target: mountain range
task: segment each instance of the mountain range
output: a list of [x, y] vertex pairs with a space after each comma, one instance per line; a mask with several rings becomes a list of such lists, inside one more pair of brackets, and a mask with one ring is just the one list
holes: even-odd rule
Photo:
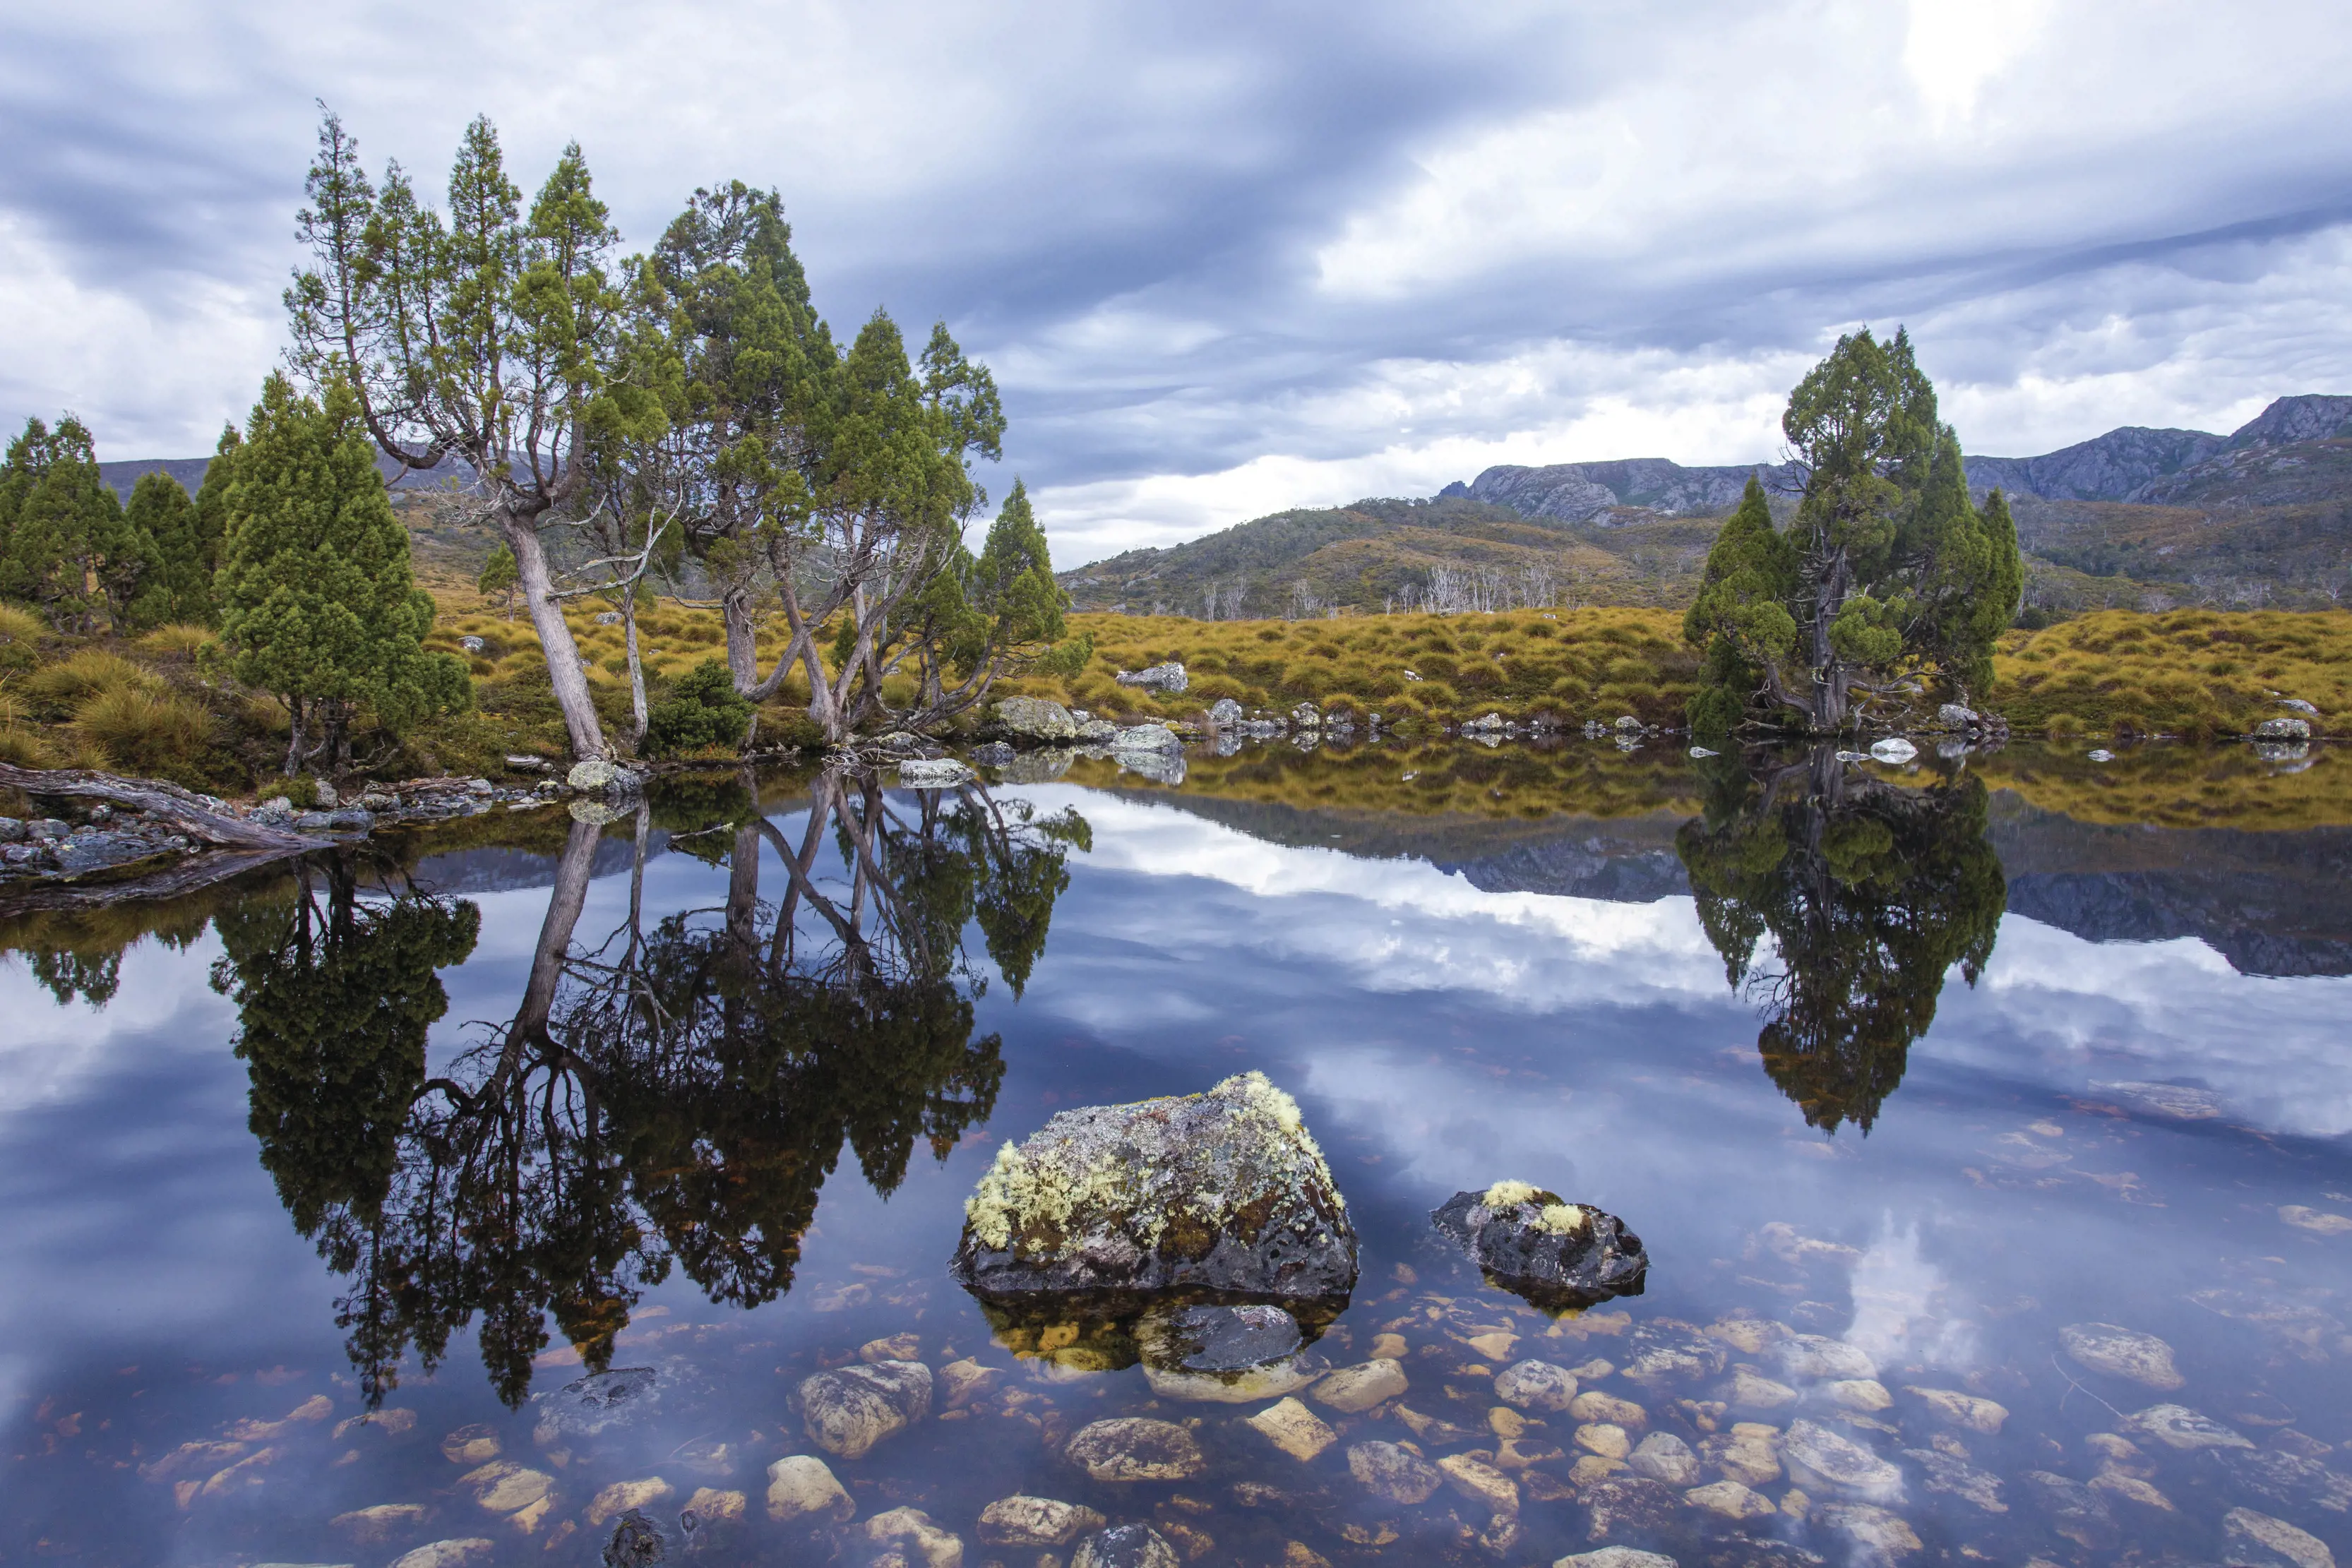
[[[1134, 550], [1060, 574], [1081, 608], [1202, 613], [1214, 591], [1220, 615], [1311, 612], [1326, 608], [1378, 609], [1427, 590], [1440, 570], [1507, 603], [1549, 593], [1550, 601], [1675, 605], [1687, 601], [1720, 518], [1735, 506], [1751, 475], [1760, 476], [1784, 515], [1802, 484], [1794, 464], [1692, 466], [1650, 458], [1490, 468], [1425, 500], [1376, 500], [1276, 513], [1174, 548]], [[2186, 603], [2317, 607], [2352, 593], [2352, 397], [2313, 394], [2281, 398], [2231, 434], [2127, 426], [2038, 457], [1966, 456], [1966, 474], [1979, 497], [1998, 486], [2011, 497], [2029, 565], [2028, 609], [2049, 616], [2097, 607], [2160, 607]]]

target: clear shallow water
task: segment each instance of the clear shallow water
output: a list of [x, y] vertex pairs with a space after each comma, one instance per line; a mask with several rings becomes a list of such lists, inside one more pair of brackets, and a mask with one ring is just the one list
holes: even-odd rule
[[[1347, 1450], [1373, 1439], [1495, 1456], [1493, 1373], [1530, 1355], [1568, 1367], [1708, 1458], [1738, 1421], [1819, 1424], [1896, 1465], [1913, 1561], [2217, 1562], [2249, 1551], [2224, 1520], [2248, 1508], [2351, 1550], [2352, 1395], [2352, 915], [2331, 894], [2352, 851], [2342, 829], [2271, 835], [2088, 828], [1963, 791], [1927, 811], [1870, 797], [1810, 819], [1712, 779], [1707, 814], [1476, 824], [1063, 784], [996, 790], [988, 814], [895, 791], [866, 873], [803, 781], [667, 800], [640, 824], [512, 823], [509, 844], [362, 864], [260, 878], [177, 910], [17, 925], [0, 982], [0, 1407], [9, 1427], [0, 1548], [10, 1559], [105, 1563], [388, 1563], [434, 1541], [481, 1541], [480, 1563], [594, 1562], [628, 1499], [711, 1562], [870, 1561], [864, 1521], [904, 1505], [962, 1538], [966, 1563], [1036, 1561], [977, 1538], [983, 1505], [1024, 1491], [1151, 1523], [1202, 1563], [1547, 1563], [1610, 1540], [1699, 1562], [1850, 1560], [1875, 1521], [1780, 1476], [1753, 1489], [1780, 1511], [1737, 1523], [1668, 1494], [1600, 1522], [1576, 1416], [1548, 1411], [1514, 1443], [1517, 1530], [1454, 1489], [1400, 1507], [1357, 1484]], [[1357, 1219], [1363, 1277], [1315, 1354], [1343, 1365], [1402, 1340], [1407, 1393], [1367, 1414], [1318, 1407], [1339, 1440], [1303, 1463], [1241, 1423], [1263, 1406], [1156, 1402], [1139, 1367], [1094, 1374], [1008, 1353], [946, 1272], [967, 1196], [996, 1148], [1067, 1107], [1193, 1092], [1252, 1068], [1297, 1096]], [[1428, 1228], [1430, 1208], [1504, 1176], [1529, 1180], [1624, 1218], [1652, 1258], [1647, 1293], [1557, 1323], [1488, 1286]], [[856, 1521], [814, 1538], [766, 1518], [767, 1467], [811, 1446], [791, 1400], [803, 1377], [909, 1333], [919, 1360], [997, 1367], [979, 1396], [832, 1468], [858, 1504]], [[1207, 1469], [1178, 1483], [1096, 1483], [1062, 1455], [1086, 1423], [1125, 1414], [1193, 1423]], [[2063, 1328], [2112, 1322], [2169, 1343], [2181, 1386], [2161, 1391], [2069, 1357]], [[1827, 1335], [1867, 1355], [1891, 1403], [1856, 1411], [1787, 1362], [1783, 1334]], [[2177, 1450], [2126, 1419], [2165, 1403], [2197, 1410], [2251, 1446]], [[595, 1366], [653, 1369], [643, 1396], [599, 1414], [562, 1393]], [[1917, 1388], [1998, 1402], [1998, 1432], [1954, 1422]], [[1697, 1347], [1697, 1369], [1643, 1383], [1626, 1374], [1657, 1346]], [[1754, 1404], [1727, 1408], [1742, 1365], [1788, 1389]]]

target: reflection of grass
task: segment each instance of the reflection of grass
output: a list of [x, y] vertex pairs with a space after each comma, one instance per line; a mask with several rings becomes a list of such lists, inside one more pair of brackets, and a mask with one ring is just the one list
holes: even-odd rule
[[2313, 747], [2307, 769], [2284, 773], [2243, 745], [2158, 744], [2126, 748], [2109, 763], [2091, 763], [2078, 747], [2023, 743], [1969, 760], [1990, 789], [2011, 790], [2033, 806], [2084, 821], [2109, 823], [2144, 822], [2173, 827], [2229, 827], [2251, 831], [2279, 831], [2352, 821], [2352, 754], [2334, 746]]

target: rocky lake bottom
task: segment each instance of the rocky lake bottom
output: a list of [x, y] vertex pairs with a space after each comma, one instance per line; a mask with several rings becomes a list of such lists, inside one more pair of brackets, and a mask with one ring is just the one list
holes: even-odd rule
[[[1310, 758], [1276, 800], [1078, 770], [1060, 781], [916, 791], [825, 774], [672, 788], [609, 822], [548, 810], [322, 852], [168, 904], [0, 915], [0, 1561], [404, 1568], [684, 1561], [913, 1565], [1314, 1564], [2332, 1563], [2352, 1541], [2352, 825], [2266, 831], [2083, 823], [1950, 775], [1790, 793], [1720, 767], [1662, 806], [1481, 820], [1320, 805]], [[1357, 1237], [1353, 1287], [1307, 1311], [1230, 1318], [1266, 1347], [1201, 1373], [1153, 1337], [1183, 1302], [981, 1301], [951, 1274], [971, 1197], [1001, 1156], [1065, 1111], [1203, 1092], [1254, 1071], [1295, 1103]], [[1638, 1293], [1546, 1311], [1482, 1273], [1432, 1211], [1509, 1181], [1614, 1216], [1647, 1255]]]

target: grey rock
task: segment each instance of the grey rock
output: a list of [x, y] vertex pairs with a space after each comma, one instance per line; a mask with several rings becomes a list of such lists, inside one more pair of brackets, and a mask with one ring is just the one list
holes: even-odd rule
[[522, 771], [543, 771], [550, 766], [543, 758], [530, 755], [509, 754], [503, 757], [503, 761], [509, 768]]
[[1110, 720], [1102, 718], [1090, 718], [1078, 724], [1076, 734], [1077, 739], [1089, 744], [1108, 744], [1116, 739], [1119, 727]]
[[1188, 679], [1183, 664], [1171, 661], [1150, 666], [1141, 671], [1132, 672], [1119, 671], [1114, 678], [1119, 685], [1170, 694], [1180, 694], [1187, 690]]
[[257, 810], [289, 815], [293, 810], [293, 803], [289, 796], [281, 794], [261, 802]]
[[2332, 1551], [2324, 1542], [2292, 1523], [2245, 1508], [2235, 1508], [2224, 1516], [2223, 1526], [2229, 1547], [2226, 1562], [2234, 1568], [2336, 1568]]
[[1676, 1526], [1684, 1505], [1676, 1491], [1648, 1478], [1618, 1471], [1579, 1488], [1579, 1498], [1588, 1514], [1587, 1540], [1595, 1543], [1608, 1541], [1612, 1536], [1661, 1534]]
[[611, 788], [620, 775], [620, 771], [610, 760], [591, 758], [578, 762], [569, 771], [565, 781], [572, 789], [582, 791], [597, 791]]
[[1718, 751], [1701, 746], [1693, 745], [1688, 750], [1688, 755], [1695, 759], [1703, 759], [1716, 757], [1719, 755]]
[[899, 763], [898, 769], [898, 779], [901, 787], [914, 789], [947, 789], [957, 788], [974, 780], [977, 777], [970, 768], [952, 758], [912, 759]]
[[1202, 1288], [1279, 1298], [1330, 1296], [1352, 1290], [1357, 1275], [1357, 1239], [1343, 1200], [1293, 1101], [1257, 1072], [1225, 1079], [1205, 1093], [1062, 1112], [1022, 1145], [1004, 1145], [971, 1200], [952, 1269], [961, 1282], [983, 1297], [1082, 1291], [1153, 1291]]
[[1801, 1419], [1790, 1425], [1781, 1445], [1781, 1458], [1795, 1483], [1816, 1494], [1831, 1493], [1878, 1503], [1900, 1502], [1905, 1493], [1900, 1469], [1842, 1435], [1809, 1419]]
[[484, 652], [487, 646], [483, 638], [472, 635], [465, 635], [458, 638], [459, 647], [467, 653], [478, 653]]
[[1497, 465], [1484, 470], [1462, 493], [1489, 504], [1508, 507], [1529, 517], [1550, 517], [1576, 523], [1597, 522], [1604, 526], [1641, 519], [1643, 512], [1655, 516], [1706, 516], [1727, 512], [1738, 503], [1750, 474], [1761, 474], [1768, 487], [1801, 488], [1801, 480], [1793, 465], [1687, 467], [1664, 459], [1630, 459], [1545, 466]]
[[2320, 710], [2313, 704], [2305, 700], [2298, 698], [2281, 698], [2278, 705], [2294, 712], [2315, 717], [2319, 716]]
[[2105, 763], [2114, 760], [2115, 755], [2110, 749], [2103, 748], [2094, 748], [2085, 754], [2087, 760], [2096, 763]]
[[1281, 1307], [1272, 1304], [1197, 1305], [1161, 1308], [1145, 1315], [1136, 1331], [1145, 1362], [1151, 1367], [1198, 1373], [1237, 1373], [1283, 1360], [1300, 1349], [1304, 1336], [1298, 1322]]
[[1301, 730], [1309, 731], [1318, 730], [1323, 726], [1324, 718], [1318, 708], [1312, 703], [1303, 702], [1291, 709], [1287, 716], [1288, 724]]
[[1165, 725], [1147, 722], [1118, 730], [1110, 741], [1114, 751], [1139, 751], [1160, 752], [1181, 749], [1182, 739]]
[[659, 1406], [658, 1379], [654, 1367], [616, 1368], [578, 1379], [551, 1393], [534, 1396], [532, 1402], [539, 1411], [532, 1437], [542, 1446], [553, 1446], [562, 1438], [593, 1437], [613, 1427], [633, 1424]]
[[2222, 1449], [2215, 1458], [2245, 1490], [2277, 1505], [2298, 1509], [2317, 1507], [2340, 1515], [2352, 1510], [2352, 1479], [2330, 1470], [2314, 1458], [2276, 1447], [2257, 1450]]
[[1207, 716], [1212, 727], [1222, 730], [1239, 724], [1244, 716], [1241, 705], [1230, 696], [1219, 699], [1208, 708]]
[[2257, 739], [2272, 741], [2284, 741], [2309, 740], [2312, 732], [2309, 722], [2305, 718], [2278, 716], [2263, 720], [2256, 727], [2254, 734]]
[[1101, 1530], [1105, 1517], [1094, 1509], [1045, 1498], [1016, 1494], [990, 1503], [979, 1515], [978, 1534], [983, 1544], [1035, 1547], [1061, 1547], [1088, 1531]]
[[1866, 1352], [1843, 1341], [1815, 1334], [1798, 1334], [1779, 1342], [1773, 1353], [1785, 1375], [1802, 1380], [1876, 1379], [1878, 1367]]
[[1349, 1447], [1347, 1457], [1349, 1472], [1359, 1484], [1382, 1500], [1409, 1507], [1424, 1501], [1441, 1487], [1444, 1478], [1438, 1470], [1417, 1455], [1397, 1444], [1384, 1441], [1371, 1441]]
[[131, 833], [82, 833], [52, 844], [51, 856], [59, 872], [70, 877], [142, 861], [161, 852], [161, 845]]
[[1618, 717], [1614, 722], [1614, 729], [1621, 733], [1639, 733], [1645, 727], [1636, 716], [1624, 715]]
[[1066, 741], [1075, 737], [1077, 727], [1067, 708], [1048, 699], [1019, 696], [999, 700], [994, 708], [997, 722], [1013, 739], [1031, 743]]
[[1179, 1568], [1182, 1561], [1169, 1542], [1146, 1524], [1128, 1523], [1103, 1530], [1081, 1541], [1071, 1560], [1071, 1568]]
[[1020, 755], [1010, 745], [1001, 741], [991, 741], [973, 747], [969, 754], [971, 762], [987, 767], [1003, 767], [1010, 764]]
[[[468, 793], [476, 796], [488, 797], [496, 794], [496, 786], [487, 778], [477, 777], [467, 780], [465, 787]], [[622, 776], [617, 769], [614, 783], [617, 784]]]
[[329, 824], [333, 831], [365, 832], [372, 831], [375, 823], [374, 814], [366, 809], [356, 807], [341, 808], [327, 814]]
[[622, 617], [619, 612], [607, 611], [597, 614], [593, 619], [596, 625], [612, 625], [620, 623]]
[[1885, 763], [1899, 764], [1910, 761], [1917, 756], [1917, 747], [1908, 740], [1899, 737], [1891, 737], [1874, 743], [1868, 750], [1873, 759]]
[[26, 828], [24, 821], [11, 817], [0, 816], [0, 842], [21, 842], [26, 838]]
[[1939, 706], [1937, 712], [1938, 722], [1948, 727], [1962, 728], [1979, 723], [1979, 716], [1975, 711], [1961, 704], [1947, 703]]
[[1514, 1364], [1496, 1375], [1494, 1385], [1496, 1396], [1505, 1404], [1515, 1407], [1558, 1411], [1566, 1409], [1577, 1395], [1578, 1380], [1570, 1371], [1555, 1364], [1529, 1358]]
[[71, 832], [70, 825], [60, 820], [53, 819], [36, 819], [26, 823], [25, 836], [34, 842], [54, 842], [67, 839]]
[[314, 805], [321, 810], [333, 810], [340, 803], [340, 795], [334, 786], [324, 779], [313, 779]]
[[1930, 1448], [1903, 1449], [1904, 1456], [1916, 1463], [1925, 1476], [1927, 1490], [1955, 1495], [1989, 1513], [2007, 1512], [2007, 1505], [2000, 1500], [2000, 1478], [1973, 1466], [1958, 1456]]
[[929, 1368], [919, 1362], [887, 1360], [819, 1373], [803, 1380], [796, 1392], [809, 1439], [838, 1458], [859, 1459], [879, 1443], [929, 1414], [933, 1378]]
[[1661, 1553], [1621, 1546], [1608, 1546], [1586, 1552], [1572, 1554], [1555, 1561], [1551, 1568], [1679, 1568], [1675, 1559]]
[[1614, 1297], [1642, 1294], [1648, 1263], [1640, 1239], [1615, 1217], [1587, 1206], [1570, 1205], [1555, 1194], [1522, 1183], [1503, 1182], [1482, 1192], [1459, 1192], [1430, 1217], [1435, 1228], [1465, 1249], [1496, 1284], [1547, 1311], [1586, 1307]]
[[2069, 1356], [2088, 1369], [2130, 1379], [2160, 1392], [2180, 1388], [2186, 1381], [2175, 1366], [2173, 1348], [2160, 1338], [2115, 1324], [2090, 1322], [2066, 1325], [2059, 1331], [2060, 1343]]
[[1637, 1473], [1680, 1490], [1696, 1485], [1703, 1473], [1698, 1457], [1680, 1437], [1664, 1431], [1648, 1434], [1628, 1457], [1629, 1467]]
[[331, 815], [323, 811], [306, 811], [294, 817], [293, 823], [297, 830], [306, 831], [331, 831], [334, 825]]
[[2044, 1470], [2028, 1470], [2022, 1478], [2039, 1498], [2050, 1529], [2085, 1548], [2100, 1551], [2116, 1543], [2117, 1533], [2112, 1513], [2104, 1496], [2073, 1479]]
[[2162, 1404], [2137, 1412], [2126, 1420], [2124, 1427], [2182, 1452], [2207, 1448], [2249, 1448], [2254, 1447], [2246, 1437], [2194, 1410], [2174, 1404]]
[[1483, 716], [1467, 722], [1462, 727], [1465, 732], [1485, 731], [1500, 732], [1506, 728], [1506, 724], [1499, 713], [1490, 712]]

